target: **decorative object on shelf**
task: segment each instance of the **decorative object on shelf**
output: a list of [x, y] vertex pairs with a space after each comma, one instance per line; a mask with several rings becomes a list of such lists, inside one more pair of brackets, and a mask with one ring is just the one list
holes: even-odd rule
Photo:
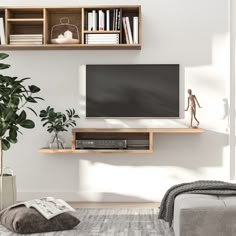
[[[199, 103], [196, 96], [192, 94], [192, 90], [190, 89], [187, 90], [187, 91], [189, 95], [188, 100], [188, 104], [186, 109], [184, 110], [187, 111], [188, 111], [190, 105], [191, 118], [190, 121], [190, 127], [188, 128], [198, 128], [200, 122], [199, 121], [196, 117], [196, 102], [199, 108], [202, 108]], [[197, 126], [193, 126], [193, 117], [197, 123]]]
[[51, 43], [56, 44], [78, 44], [79, 42], [79, 31], [77, 26], [72, 24], [70, 24], [70, 21], [68, 17], [64, 17], [60, 19], [60, 24], [55, 24], [57, 25], [52, 26], [51, 33]]
[[[16, 144], [18, 140], [17, 139], [18, 133], [21, 133], [20, 130], [21, 127], [31, 129], [35, 127], [33, 120], [27, 118], [26, 109], [31, 110], [36, 116], [37, 114], [31, 107], [28, 103], [36, 103], [40, 100], [44, 100], [40, 97], [35, 96], [41, 89], [34, 85], [27, 86], [24, 84], [25, 80], [29, 80], [30, 78], [17, 79], [17, 77], [13, 77], [2, 75], [0, 75], [0, 89], [1, 93], [0, 100], [0, 191], [1, 209], [7, 205], [3, 203], [3, 193], [5, 185], [4, 181], [5, 182], [3, 174], [3, 151], [7, 151], [11, 146], [11, 144]], [[0, 70], [6, 69], [11, 66], [7, 64], [0, 63]], [[0, 61], [8, 57], [8, 54], [0, 53]]]
[[66, 114], [65, 114], [61, 112], [55, 112], [54, 109], [49, 106], [45, 110], [41, 110], [40, 113], [41, 121], [44, 122], [42, 127], [47, 126], [47, 131], [50, 133], [54, 133], [52, 138], [49, 142], [49, 148], [54, 149], [63, 149], [65, 148], [64, 141], [60, 136], [60, 132], [67, 131], [69, 127], [75, 127], [76, 123], [75, 118], [79, 118], [79, 115], [76, 114], [74, 109], [70, 109], [66, 110]]

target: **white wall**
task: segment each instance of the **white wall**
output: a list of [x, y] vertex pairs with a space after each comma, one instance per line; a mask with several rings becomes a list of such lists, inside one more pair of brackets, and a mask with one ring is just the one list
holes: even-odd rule
[[[102, 63], [179, 63], [181, 67], [182, 94], [181, 103], [182, 111], [186, 103], [187, 89], [192, 88], [203, 108], [197, 112], [202, 128], [208, 129], [206, 133], [194, 135], [188, 134], [161, 134], [155, 137], [155, 153], [146, 155], [112, 155], [108, 154], [84, 155], [43, 155], [37, 153], [37, 149], [46, 145], [49, 135], [42, 127], [38, 118], [34, 118], [37, 124], [37, 128], [33, 130], [24, 130], [24, 135], [19, 138], [19, 142], [9, 152], [5, 153], [5, 162], [12, 167], [17, 175], [17, 182], [20, 200], [48, 195], [60, 196], [67, 200], [84, 201], [159, 201], [168, 187], [177, 183], [201, 179], [222, 179], [229, 180], [230, 172], [234, 171], [234, 167], [230, 169], [229, 126], [229, 88], [230, 82], [229, 51], [228, 0], [129, 0], [98, 0], [82, 1], [71, 0], [69, 5], [89, 5], [130, 4], [142, 4], [143, 30], [142, 34], [143, 42], [141, 51], [18, 51], [9, 51], [10, 57], [9, 61], [12, 65], [9, 74], [25, 77], [30, 76], [33, 83], [37, 84], [42, 90], [41, 94], [46, 101], [34, 107], [39, 111], [49, 105], [54, 106], [58, 111], [71, 107], [77, 108], [81, 116], [78, 127], [187, 127], [189, 123], [189, 113], [185, 119], [174, 120], [148, 119], [85, 119], [85, 94], [83, 70], [83, 64]], [[0, 5], [54, 5], [65, 5], [65, 1], [2, 0]], [[70, 142], [70, 133], [66, 133], [67, 141]]]

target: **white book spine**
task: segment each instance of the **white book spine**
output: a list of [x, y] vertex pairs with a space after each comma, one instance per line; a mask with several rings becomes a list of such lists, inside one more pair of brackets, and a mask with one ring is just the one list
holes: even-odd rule
[[109, 31], [110, 29], [110, 10], [106, 10], [106, 30]]
[[92, 14], [93, 12], [93, 31], [96, 31], [97, 29], [97, 15], [96, 10], [93, 10]]
[[133, 36], [134, 44], [138, 44], [139, 40], [138, 41], [139, 30], [138, 21], [138, 17], [133, 17]]
[[91, 31], [93, 27], [93, 13], [92, 12], [88, 12], [88, 31]]
[[125, 17], [122, 18], [123, 22], [123, 26], [125, 34], [126, 43], [129, 44], [129, 40], [127, 28], [126, 19]]
[[3, 18], [0, 18], [0, 35], [1, 45], [5, 45], [6, 44], [5, 31], [4, 22]]
[[105, 29], [104, 25], [105, 27], [105, 16], [103, 11], [101, 10], [99, 10], [99, 30], [103, 31]]
[[126, 22], [128, 34], [130, 44], [133, 44], [133, 39], [131, 29], [129, 18], [130, 17], [126, 17]]

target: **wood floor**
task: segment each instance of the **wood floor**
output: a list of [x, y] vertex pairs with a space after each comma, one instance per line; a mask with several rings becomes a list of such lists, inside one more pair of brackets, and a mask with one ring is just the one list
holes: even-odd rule
[[99, 203], [93, 202], [95, 203], [87, 202], [69, 202], [70, 205], [75, 208], [155, 208], [159, 207], [160, 203], [133, 203], [117, 202]]

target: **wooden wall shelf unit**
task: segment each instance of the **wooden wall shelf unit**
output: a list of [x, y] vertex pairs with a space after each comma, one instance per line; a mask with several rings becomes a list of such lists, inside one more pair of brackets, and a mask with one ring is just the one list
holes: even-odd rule
[[[72, 147], [65, 149], [54, 149], [42, 148], [38, 150], [39, 153], [48, 154], [64, 153], [73, 154], [81, 154], [104, 153], [123, 153], [144, 154], [153, 153], [153, 137], [155, 133], [160, 134], [164, 133], [181, 134], [197, 134], [205, 132], [205, 130], [200, 128], [195, 129], [187, 128], [127, 128], [123, 128], [119, 129], [115, 128], [107, 129], [85, 128], [81, 128], [77, 129], [72, 129]], [[123, 139], [127, 140], [127, 149], [76, 149], [76, 143], [75, 145], [77, 139], [88, 139], [86, 140], [93, 139]], [[133, 140], [145, 141], [145, 146], [141, 145], [141, 148], [132, 144]]]
[[[137, 5], [133, 6], [131, 5], [123, 6], [88, 6], [60, 7], [0, 7], [0, 18], [4, 18], [5, 26], [6, 45], [0, 45], [0, 50], [47, 50], [70, 49], [78, 49], [82, 50], [87, 49], [91, 49], [126, 50], [141, 50], [141, 6]], [[51, 44], [51, 31], [53, 26], [60, 23], [61, 17], [68, 17], [71, 24], [78, 26], [80, 42], [77, 44]], [[110, 30], [103, 30], [89, 31], [87, 26], [88, 18], [88, 13], [94, 10], [97, 12], [101, 9], [105, 14], [107, 10], [109, 10], [110, 18]], [[122, 21], [122, 17], [129, 17], [131, 28], [132, 31], [133, 27], [133, 17], [138, 17], [138, 42], [135, 44], [127, 44], [125, 36], [125, 33]], [[10, 43], [10, 35], [24, 35], [26, 34], [31, 35], [35, 34], [42, 35], [43, 41], [42, 45], [34, 45], [30, 44], [24, 45], [17, 45]], [[97, 44], [86, 44], [86, 35], [90, 34], [97, 34], [101, 35], [108, 34], [117, 34], [119, 38], [119, 44], [104, 44], [105, 42]], [[120, 27], [119, 29], [113, 29], [114, 20], [113, 19], [114, 9], [120, 12], [119, 22], [118, 17], [117, 17]], [[60, 34], [59, 31], [57, 36]]]

